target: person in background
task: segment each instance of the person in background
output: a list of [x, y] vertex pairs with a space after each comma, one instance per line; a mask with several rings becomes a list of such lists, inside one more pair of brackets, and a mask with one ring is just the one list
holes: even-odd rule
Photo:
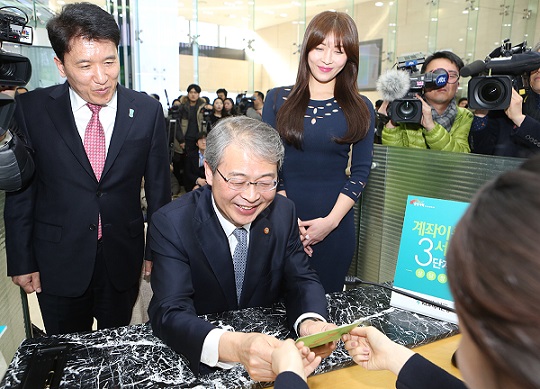
[[235, 104], [232, 98], [226, 98], [224, 101], [224, 111], [228, 113], [229, 116], [236, 116], [237, 114], [237, 112]]
[[[316, 270], [327, 293], [343, 290], [345, 278], [352, 260], [356, 244], [353, 206], [360, 196], [366, 184], [371, 167], [375, 118], [372, 106], [368, 99], [358, 94], [356, 87], [359, 59], [358, 32], [353, 20], [347, 13], [327, 11], [315, 16], [309, 24], [304, 38], [296, 82], [294, 86], [273, 89], [268, 93], [263, 113], [263, 120], [276, 128], [284, 141], [286, 158], [280, 177], [279, 193], [293, 200], [297, 208], [299, 229], [306, 253], [311, 257], [311, 265]], [[346, 173], [352, 148], [350, 176]]]
[[[540, 157], [536, 156], [523, 164], [520, 168], [503, 174], [483, 186], [475, 196], [456, 228], [448, 249], [447, 258], [448, 280], [454, 299], [462, 336], [457, 353], [457, 363], [468, 389], [516, 388], [525, 389], [540, 389], [540, 356], [538, 352], [540, 345], [540, 268], [538, 238], [540, 226]], [[359, 327], [344, 336], [345, 346], [355, 362], [369, 370], [389, 370], [397, 374], [397, 388], [466, 388], [463, 383], [414, 352], [389, 340], [384, 334], [372, 327]]]
[[[148, 220], [158, 208], [171, 201], [165, 120], [161, 105], [153, 98], [118, 85], [120, 62], [118, 56], [120, 30], [113, 17], [97, 5], [88, 3], [66, 4], [60, 13], [47, 22], [47, 32], [56, 56], [54, 60], [61, 76], [68, 78], [64, 84], [36, 90], [17, 96], [15, 118], [34, 152], [36, 175], [28, 189], [6, 196], [4, 217], [6, 229], [6, 243], [8, 276], [28, 294], [36, 291], [47, 335], [92, 330], [93, 318], [97, 319], [97, 329], [128, 325], [138, 293], [143, 260], [151, 260], [150, 251], [145, 251], [144, 222], [140, 198], [141, 181], [144, 177]], [[151, 273], [151, 261], [145, 261], [145, 274]]]
[[468, 99], [465, 97], [459, 98], [457, 106], [463, 108], [468, 108]]
[[253, 107], [249, 107], [246, 111], [246, 116], [259, 120], [262, 120], [262, 113], [264, 105], [264, 95], [263, 93], [259, 91], [255, 91], [253, 95]]
[[[425, 90], [423, 97], [417, 94], [417, 98], [422, 102], [422, 116], [421, 123], [395, 123], [388, 121], [382, 131], [382, 143], [385, 145], [469, 153], [469, 136], [473, 115], [468, 109], [457, 106], [455, 99], [459, 84], [460, 70], [464, 65], [462, 60], [454, 53], [447, 51], [439, 51], [427, 57], [421, 69], [421, 74], [443, 68], [449, 73], [448, 81], [444, 88]], [[382, 115], [387, 115], [388, 102], [384, 102], [379, 111]]]
[[213, 103], [212, 107], [212, 111], [208, 118], [210, 125], [208, 126], [210, 131], [212, 127], [214, 127], [217, 122], [221, 119], [225, 117], [230, 116], [224, 109], [224, 107], [223, 100], [220, 98], [216, 98]]
[[[283, 160], [283, 147], [278, 133], [265, 123], [243, 116], [237, 116], [220, 120], [208, 135], [204, 163], [207, 185], [198, 190], [187, 193], [155, 213], [149, 226], [151, 238], [149, 244], [154, 256], [154, 265], [151, 281], [154, 294], [148, 310], [153, 332], [173, 349], [186, 357], [194, 374], [210, 371], [208, 366], [226, 368], [239, 362], [243, 364], [252, 378], [259, 381], [272, 381], [275, 377], [271, 364], [272, 350], [283, 342], [274, 337], [260, 333], [246, 333], [221, 329], [206, 321], [201, 315], [262, 306], [270, 306], [280, 301], [285, 302], [288, 327], [303, 336], [337, 327], [327, 321], [327, 303], [323, 288], [315, 271], [311, 269], [298, 233], [297, 218], [293, 203], [282, 196], [276, 196], [278, 172]], [[315, 350], [319, 356], [327, 356], [336, 346], [331, 343]]]
[[198, 150], [196, 152], [192, 152], [186, 156], [186, 164], [184, 170], [184, 180], [187, 192], [197, 189], [207, 184], [204, 168], [204, 156], [206, 149], [206, 144], [207, 132], [200, 132], [197, 137], [197, 146]]
[[[476, 110], [471, 129], [470, 138], [473, 153], [523, 158], [528, 158], [540, 152], [540, 68], [530, 72], [529, 79], [529, 89], [524, 97], [513, 89], [509, 107], [505, 110], [484, 111]], [[533, 47], [532, 52], [540, 52], [540, 42]]]
[[189, 153], [197, 150], [196, 145], [196, 138], [198, 133], [206, 130], [205, 124], [204, 109], [207, 102], [205, 99], [200, 97], [201, 89], [199, 85], [195, 84], [190, 84], [187, 89], [187, 96], [182, 96], [181, 101], [180, 115], [181, 121], [181, 128], [185, 145], [185, 152]]
[[227, 97], [228, 93], [226, 89], [225, 88], [221, 88], [216, 91], [216, 93], [217, 97], [221, 99], [223, 102]]

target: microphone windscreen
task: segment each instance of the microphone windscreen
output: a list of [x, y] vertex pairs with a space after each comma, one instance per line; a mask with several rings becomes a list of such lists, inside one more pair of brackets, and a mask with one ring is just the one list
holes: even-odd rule
[[463, 67], [460, 71], [460, 76], [465, 77], [467, 77], [481, 73], [486, 70], [486, 63], [481, 60], [477, 60], [472, 62], [472, 63], [468, 65]]
[[392, 69], [382, 74], [377, 81], [376, 88], [384, 100], [388, 101], [392, 101], [403, 98], [406, 95], [410, 88], [410, 77], [407, 71]]

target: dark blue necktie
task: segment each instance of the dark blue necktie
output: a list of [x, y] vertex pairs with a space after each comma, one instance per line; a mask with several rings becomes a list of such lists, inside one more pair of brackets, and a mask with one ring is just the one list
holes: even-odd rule
[[235, 248], [233, 256], [233, 263], [235, 274], [236, 289], [237, 295], [237, 300], [239, 304], [243, 284], [246, 267], [247, 257], [247, 231], [243, 228], [236, 228], [233, 232], [238, 242]]

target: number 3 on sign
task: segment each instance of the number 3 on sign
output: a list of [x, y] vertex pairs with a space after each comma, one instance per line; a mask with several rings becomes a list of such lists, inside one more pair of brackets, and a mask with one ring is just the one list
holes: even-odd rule
[[427, 242], [427, 248], [424, 248], [423, 252], [427, 254], [427, 259], [429, 259], [425, 262], [422, 262], [419, 257], [418, 254], [415, 254], [415, 260], [419, 266], [428, 266], [432, 263], [433, 259], [433, 257], [431, 251], [433, 248], [433, 242], [428, 238], [423, 238], [419, 240], [418, 245], [422, 246], [424, 242]]

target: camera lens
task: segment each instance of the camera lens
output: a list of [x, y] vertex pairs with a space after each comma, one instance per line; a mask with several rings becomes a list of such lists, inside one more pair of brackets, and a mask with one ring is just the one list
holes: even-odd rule
[[478, 91], [478, 96], [481, 102], [490, 105], [497, 104], [504, 98], [506, 90], [505, 86], [500, 81], [491, 79], [492, 80], [486, 80], [486, 82], [479, 86]]
[[405, 119], [406, 120], [411, 118], [415, 116], [418, 112], [418, 105], [414, 103], [415, 102], [408, 100], [404, 100], [406, 101], [401, 102], [396, 109], [396, 112], [401, 119]]

